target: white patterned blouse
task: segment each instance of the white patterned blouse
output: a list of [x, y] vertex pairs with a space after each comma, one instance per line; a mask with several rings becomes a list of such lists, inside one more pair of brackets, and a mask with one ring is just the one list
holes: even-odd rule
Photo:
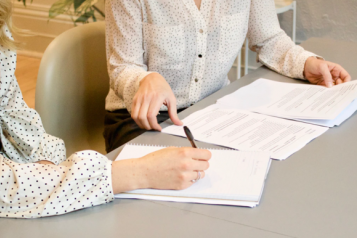
[[[62, 140], [47, 134], [43, 128], [40, 116], [35, 110], [28, 107], [24, 101], [14, 73], [16, 68], [16, 53], [0, 45], [0, 217], [32, 218], [62, 214], [76, 210], [109, 202], [114, 199], [111, 182], [111, 162], [104, 156], [93, 151], [84, 151], [76, 153], [66, 160], [65, 146]], [[52, 161], [55, 165], [47, 165], [35, 163], [42, 160]], [[12, 39], [11, 34], [6, 26], [0, 30], [5, 31], [6, 35]]]
[[[133, 98], [138, 89], [140, 80], [152, 72], [158, 72], [166, 79], [176, 96], [178, 108], [188, 107], [220, 89], [229, 83], [227, 75], [247, 35], [252, 50], [259, 51], [259, 58], [260, 62], [279, 73], [290, 77], [303, 79], [304, 64], [307, 58], [315, 55], [294, 44], [284, 31], [280, 28], [273, 0], [203, 0], [199, 11], [193, 0], [107, 0], [106, 5], [106, 30], [108, 71], [110, 78], [110, 90], [106, 100], [106, 109], [110, 111], [126, 108], [130, 111]], [[164, 105], [160, 110], [168, 110]]]

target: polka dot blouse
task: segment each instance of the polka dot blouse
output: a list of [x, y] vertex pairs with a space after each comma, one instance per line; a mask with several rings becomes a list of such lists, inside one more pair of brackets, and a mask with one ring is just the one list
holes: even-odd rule
[[[304, 64], [307, 58], [315, 55], [294, 44], [284, 31], [280, 28], [273, 0], [203, 0], [199, 11], [193, 0], [160, 1], [156, 0], [106, 0], [106, 31], [108, 68], [110, 79], [110, 91], [106, 100], [106, 109], [110, 111], [126, 108], [130, 111], [133, 98], [138, 89], [140, 80], [152, 72], [158, 72], [166, 79], [176, 96], [178, 108], [188, 107], [220, 89], [229, 83], [227, 75], [247, 35], [250, 43], [249, 47], [254, 51], [258, 51], [260, 62], [277, 72], [290, 77], [303, 79]], [[160, 110], [168, 110], [164, 105]]]
[[[62, 214], [76, 210], [109, 202], [113, 199], [111, 180], [111, 162], [104, 156], [93, 151], [84, 151], [76, 153], [66, 159], [64, 142], [60, 139], [47, 134], [44, 129], [39, 114], [34, 110], [28, 107], [24, 101], [14, 74], [16, 67], [16, 53], [0, 45], [0, 167], [0, 217], [7, 217], [30, 218]], [[55, 165], [46, 165], [35, 163], [42, 160], [52, 161]], [[6, 26], [2, 29], [10, 39], [12, 37]]]

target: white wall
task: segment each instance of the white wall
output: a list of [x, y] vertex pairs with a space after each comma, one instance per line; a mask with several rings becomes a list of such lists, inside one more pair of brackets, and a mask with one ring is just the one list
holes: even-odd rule
[[[357, 0], [296, 0], [298, 9], [297, 12], [297, 41], [303, 41], [311, 37], [315, 37], [330, 38], [340, 40], [357, 42]], [[288, 13], [280, 14], [279, 16], [282, 28], [291, 35], [292, 14]]]

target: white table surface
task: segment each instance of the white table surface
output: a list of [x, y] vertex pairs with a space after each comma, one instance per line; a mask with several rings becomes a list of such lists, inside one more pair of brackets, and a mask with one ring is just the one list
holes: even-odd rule
[[[17, 237], [37, 238], [102, 237], [202, 237], [242, 237], [246, 238], [311, 237], [357, 237], [357, 187], [357, 116], [353, 115], [350, 119], [337, 128], [333, 128], [284, 161], [273, 161], [267, 180], [261, 203], [257, 208], [180, 203], [117, 199], [109, 204], [86, 209], [60, 216], [29, 220], [0, 218], [0, 238]], [[357, 43], [312, 38], [302, 44], [305, 48], [344, 66], [349, 71], [353, 78], [357, 78]], [[214, 103], [217, 99], [261, 77], [278, 81], [301, 83], [303, 82], [287, 78], [262, 67], [212, 95], [179, 114], [181, 119], [193, 112]], [[156, 132], [147, 132], [132, 141], [135, 143], [189, 146], [187, 139]], [[121, 149], [117, 149], [107, 156], [113, 160]], [[198, 142], [198, 146], [213, 146]]]

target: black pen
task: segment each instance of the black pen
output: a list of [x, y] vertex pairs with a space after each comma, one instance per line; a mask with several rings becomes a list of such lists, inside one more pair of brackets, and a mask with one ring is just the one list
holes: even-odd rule
[[197, 147], [194, 141], [194, 138], [191, 132], [187, 126], [182, 127], [184, 128], [184, 131], [193, 148], [197, 148]]

